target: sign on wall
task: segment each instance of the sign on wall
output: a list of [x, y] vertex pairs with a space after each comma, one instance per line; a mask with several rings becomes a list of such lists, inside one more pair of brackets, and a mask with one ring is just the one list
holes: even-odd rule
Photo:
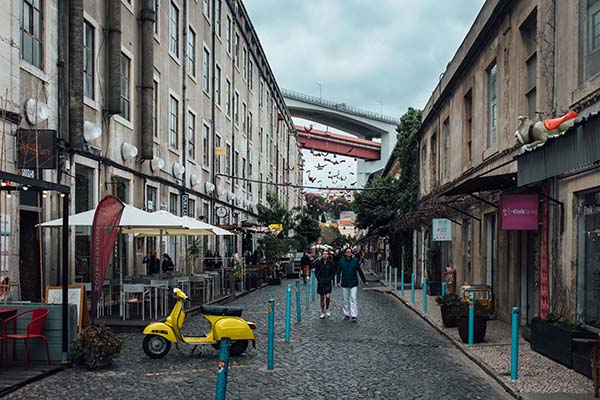
[[18, 167], [22, 169], [56, 169], [57, 150], [56, 135], [56, 130], [40, 129], [19, 129], [17, 133], [17, 143]]
[[189, 214], [189, 195], [187, 194], [182, 194], [181, 199], [181, 215], [184, 216], [188, 216]]
[[500, 198], [500, 230], [511, 231], [517, 231], [538, 230], [539, 199], [537, 194], [503, 194]]
[[226, 148], [224, 147], [215, 147], [215, 156], [219, 157], [226, 156]]
[[432, 219], [432, 241], [452, 241], [452, 232], [451, 221], [447, 219]]

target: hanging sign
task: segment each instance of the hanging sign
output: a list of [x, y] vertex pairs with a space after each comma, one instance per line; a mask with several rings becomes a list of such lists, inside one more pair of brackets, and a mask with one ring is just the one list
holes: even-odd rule
[[215, 147], [215, 155], [219, 157], [222, 156], [226, 156], [226, 148], [224, 147]]
[[19, 129], [17, 133], [17, 145], [18, 167], [22, 169], [56, 169], [57, 154], [56, 131], [45, 129]]
[[502, 194], [500, 200], [500, 230], [511, 231], [533, 231], [538, 230], [538, 222], [539, 200], [537, 194]]
[[451, 221], [447, 219], [432, 219], [432, 241], [452, 241], [452, 236]]
[[270, 230], [273, 231], [281, 232], [283, 228], [282, 224], [270, 224], [269, 227]]
[[182, 194], [181, 199], [181, 215], [184, 216], [188, 216], [189, 214], [189, 195], [187, 194]]

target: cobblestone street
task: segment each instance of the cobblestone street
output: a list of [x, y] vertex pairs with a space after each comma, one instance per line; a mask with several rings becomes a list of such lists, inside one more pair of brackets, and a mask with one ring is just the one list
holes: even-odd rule
[[[232, 359], [229, 375], [228, 399], [450, 399], [510, 399], [503, 389], [429, 326], [392, 296], [370, 289], [359, 291], [359, 323], [342, 320], [340, 291], [334, 289], [331, 318], [319, 321], [317, 299], [307, 314], [304, 302], [304, 286], [302, 286], [302, 323], [295, 324], [295, 307], [292, 308], [291, 344], [284, 343], [285, 280], [283, 285], [267, 287], [239, 299], [234, 303], [244, 307], [244, 317], [257, 323], [257, 349], [250, 348], [244, 356]], [[190, 356], [179, 353], [174, 347], [163, 360], [150, 360], [141, 349], [142, 333], [123, 334], [125, 342], [122, 354], [111, 371], [91, 372], [77, 368], [67, 370], [23, 388], [7, 397], [16, 399], [69, 398], [143, 399], [148, 398], [191, 398], [206, 399], [214, 397], [218, 352], [206, 346], [201, 354]], [[276, 328], [275, 371], [266, 372], [267, 328], [266, 303], [271, 296], [276, 299]]]

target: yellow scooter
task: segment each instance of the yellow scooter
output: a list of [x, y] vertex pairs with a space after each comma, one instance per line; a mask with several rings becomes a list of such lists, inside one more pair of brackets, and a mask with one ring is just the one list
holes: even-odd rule
[[171, 312], [164, 322], [151, 323], [144, 330], [143, 351], [150, 357], [156, 359], [164, 357], [169, 351], [172, 343], [178, 344], [180, 342], [193, 345], [202, 345], [209, 344], [216, 348], [220, 347], [220, 340], [224, 338], [231, 339], [230, 354], [234, 356], [242, 354], [247, 348], [249, 340], [255, 345], [254, 331], [256, 327], [254, 323], [245, 321], [242, 317], [242, 309], [238, 307], [204, 305], [186, 312], [200, 310], [201, 315], [210, 322], [211, 327], [204, 337], [184, 337], [181, 332], [186, 314], [183, 309], [184, 302], [188, 299], [187, 295], [176, 287], [173, 294], [177, 300]]

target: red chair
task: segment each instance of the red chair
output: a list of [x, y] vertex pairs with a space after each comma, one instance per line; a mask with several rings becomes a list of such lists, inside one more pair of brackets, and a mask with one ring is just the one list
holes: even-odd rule
[[[15, 349], [16, 340], [23, 339], [25, 342], [25, 368], [28, 369], [29, 363], [29, 348], [28, 341], [31, 339], [42, 339], [45, 343], [48, 361], [48, 365], [51, 362], [50, 357], [48, 343], [46, 336], [41, 334], [48, 314], [48, 310], [43, 308], [38, 308], [36, 309], [30, 310], [19, 313], [5, 320], [5, 326], [10, 321], [25, 314], [31, 313], [31, 320], [27, 326], [27, 333], [21, 334], [8, 334], [5, 329], [4, 336], [4, 346], [11, 338], [13, 341], [13, 349]], [[16, 359], [16, 351], [13, 350], [13, 359]], [[8, 357], [8, 352], [5, 350], [5, 361]]]

